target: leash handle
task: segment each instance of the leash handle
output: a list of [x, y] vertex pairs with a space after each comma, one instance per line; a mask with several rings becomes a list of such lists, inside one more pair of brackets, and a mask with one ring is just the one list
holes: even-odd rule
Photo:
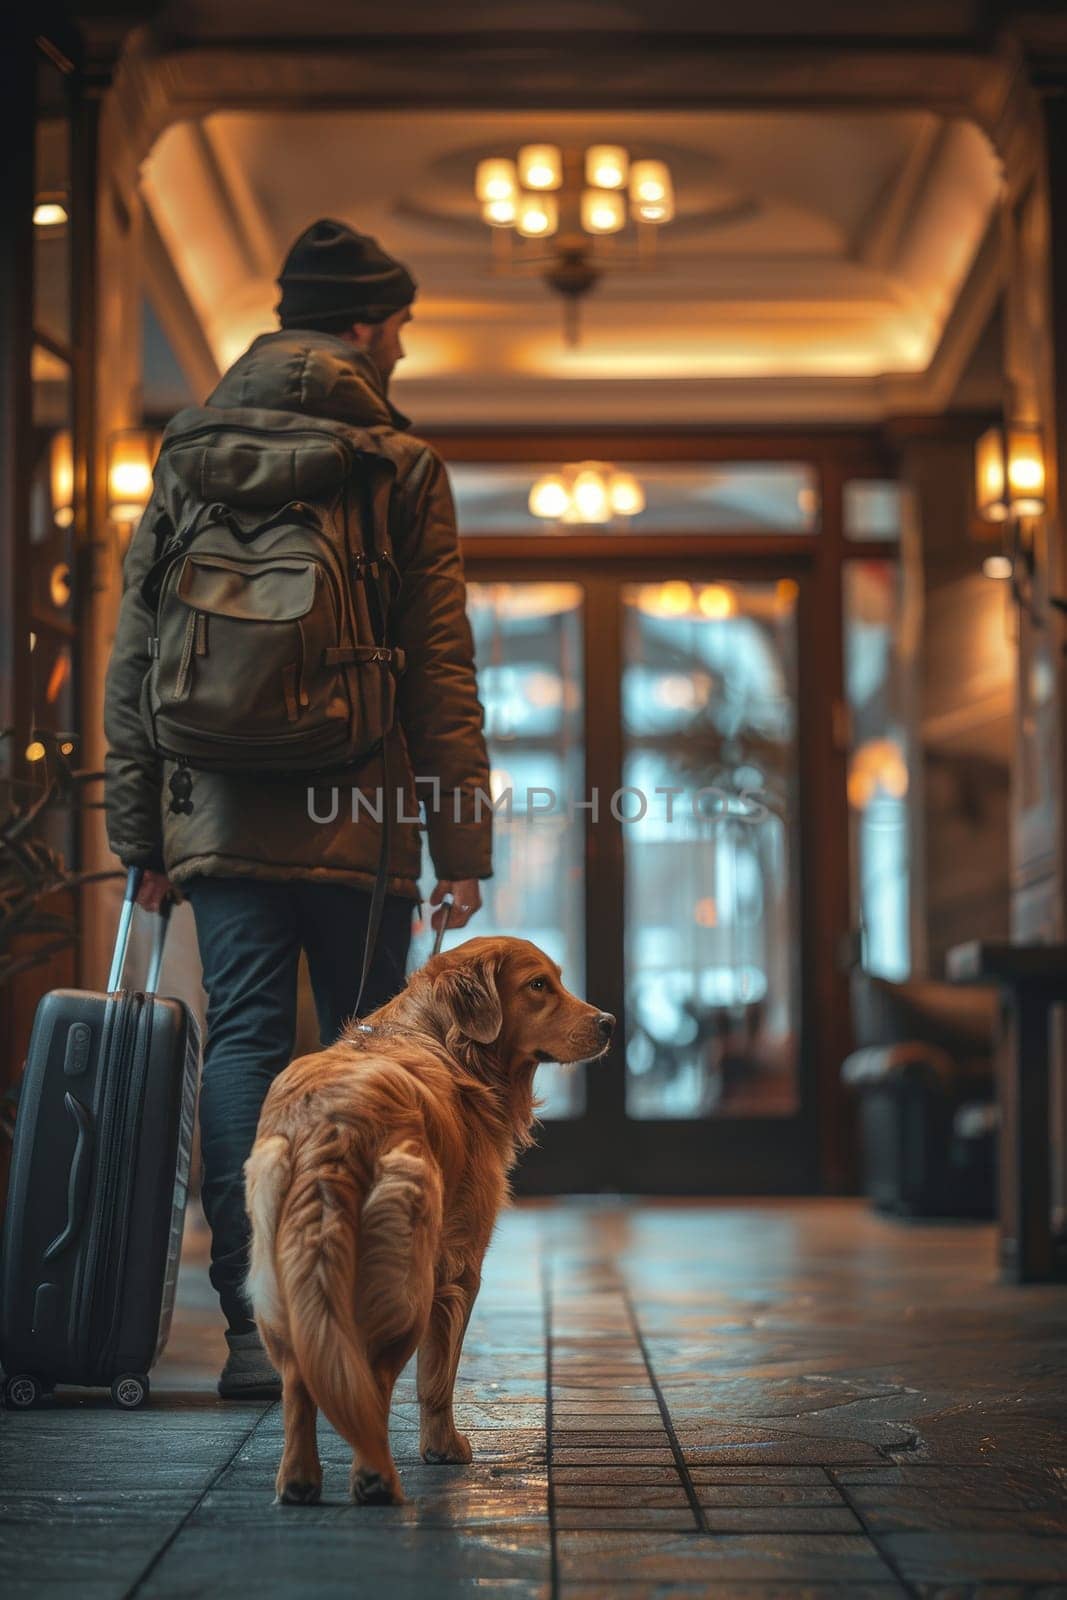
[[441, 900], [441, 905], [445, 907], [446, 913], [444, 921], [437, 930], [435, 937], [432, 954], [436, 956], [440, 951], [443, 939], [448, 926], [455, 897], [451, 891], [446, 891]]

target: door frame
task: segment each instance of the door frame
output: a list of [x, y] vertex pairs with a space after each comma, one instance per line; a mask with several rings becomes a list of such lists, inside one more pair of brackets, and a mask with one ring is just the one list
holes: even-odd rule
[[[434, 441], [447, 460], [473, 462], [582, 460], [805, 461], [815, 472], [820, 508], [817, 532], [793, 535], [722, 531], [710, 535], [627, 533], [623, 539], [582, 531], [547, 544], [543, 535], [472, 535], [461, 540], [465, 570], [470, 581], [544, 580], [549, 549], [553, 577], [582, 583], [587, 593], [584, 634], [588, 788], [621, 768], [622, 732], [617, 714], [591, 715], [590, 694], [606, 682], [616, 698], [620, 679], [619, 628], [605, 621], [603, 596], [623, 581], [676, 575], [718, 580], [793, 577], [798, 583], [797, 641], [798, 881], [800, 941], [797, 1020], [799, 1112], [795, 1117], [733, 1118], [644, 1123], [624, 1117], [621, 1054], [625, 1037], [622, 825], [609, 816], [594, 829], [586, 812], [585, 873], [586, 988], [589, 996], [621, 1019], [609, 1060], [588, 1069], [586, 1116], [543, 1125], [537, 1148], [528, 1153], [515, 1179], [517, 1192], [770, 1193], [850, 1192], [856, 1180], [853, 1114], [840, 1084], [840, 1066], [851, 1045], [847, 976], [841, 957], [850, 923], [847, 778], [848, 717], [843, 684], [843, 564], [850, 559], [900, 559], [896, 542], [844, 540], [843, 488], [850, 478], [895, 478], [896, 468], [878, 435], [863, 431], [684, 434], [653, 436], [622, 430], [609, 436], [538, 434], [440, 436]], [[621, 913], [605, 919], [605, 905]]]

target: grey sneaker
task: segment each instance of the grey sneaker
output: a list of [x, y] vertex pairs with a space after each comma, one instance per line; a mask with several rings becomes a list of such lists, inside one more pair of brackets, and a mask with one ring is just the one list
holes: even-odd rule
[[282, 1393], [282, 1380], [268, 1358], [257, 1330], [244, 1333], [226, 1332], [229, 1353], [217, 1385], [219, 1396], [226, 1399], [259, 1400], [279, 1400]]

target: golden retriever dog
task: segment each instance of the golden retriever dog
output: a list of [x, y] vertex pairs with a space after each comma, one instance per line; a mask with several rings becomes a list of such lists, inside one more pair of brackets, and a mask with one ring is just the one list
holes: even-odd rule
[[332, 1047], [293, 1062], [276, 1080], [267, 1097], [245, 1174], [252, 1239], [248, 1290], [266, 1347], [283, 1380], [284, 1448], [276, 1480], [277, 1499], [284, 1504], [314, 1504], [322, 1491], [315, 1422], [320, 1409], [353, 1449], [351, 1496], [359, 1503], [397, 1504], [404, 1498], [387, 1436], [391, 1397], [397, 1377], [416, 1349], [422, 1458], [433, 1464], [470, 1462], [472, 1449], [453, 1419], [453, 1392], [463, 1337], [479, 1287], [482, 1262], [517, 1154], [532, 1142], [534, 1072], [540, 1062], [578, 1062], [604, 1054], [615, 1019], [565, 990], [559, 967], [528, 940], [482, 937], [430, 958], [395, 999], [347, 1029]]

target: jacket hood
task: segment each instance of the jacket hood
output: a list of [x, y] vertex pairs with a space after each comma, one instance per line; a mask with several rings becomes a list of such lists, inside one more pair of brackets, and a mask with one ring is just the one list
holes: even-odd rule
[[382, 376], [368, 355], [333, 335], [309, 330], [286, 329], [259, 336], [224, 375], [206, 402], [211, 407], [275, 409], [317, 416], [360, 427], [385, 426], [400, 430], [410, 428], [410, 420], [390, 402]]

